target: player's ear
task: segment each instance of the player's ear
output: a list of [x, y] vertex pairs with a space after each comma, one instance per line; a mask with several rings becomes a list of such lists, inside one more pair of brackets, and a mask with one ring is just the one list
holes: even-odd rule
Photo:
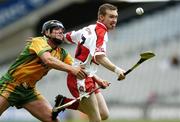
[[103, 21], [105, 16], [103, 15], [99, 15], [99, 20], [102, 21]]
[[48, 36], [50, 36], [50, 29], [49, 29], [45, 31], [45, 35]]

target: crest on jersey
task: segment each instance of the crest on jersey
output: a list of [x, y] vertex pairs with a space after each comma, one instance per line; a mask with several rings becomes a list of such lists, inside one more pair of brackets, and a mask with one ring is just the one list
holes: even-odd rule
[[85, 92], [85, 90], [83, 86], [80, 86], [79, 89], [80, 92]]

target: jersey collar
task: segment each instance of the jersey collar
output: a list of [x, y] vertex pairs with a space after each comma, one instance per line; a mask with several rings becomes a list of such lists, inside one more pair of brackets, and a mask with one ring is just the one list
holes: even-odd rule
[[98, 21], [96, 22], [97, 26], [99, 26], [107, 31], [107, 27], [102, 23]]
[[43, 36], [43, 39], [46, 41], [48, 41], [48, 38], [45, 36]]

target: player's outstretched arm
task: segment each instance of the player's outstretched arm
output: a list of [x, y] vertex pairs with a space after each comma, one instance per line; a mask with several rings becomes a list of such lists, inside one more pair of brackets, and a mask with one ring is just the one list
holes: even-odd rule
[[104, 55], [96, 55], [95, 58], [96, 62], [97, 62], [103, 66], [104, 67], [113, 72], [115, 72], [118, 76], [118, 80], [122, 80], [125, 79], [125, 74], [124, 76], [125, 70], [122, 69], [118, 67], [114, 64]]
[[69, 72], [77, 76], [78, 79], [83, 79], [87, 76], [83, 69], [83, 67], [74, 67], [63, 62], [59, 60], [52, 56], [51, 55], [49, 52], [44, 52], [40, 57], [44, 64], [50, 68], [56, 69], [62, 71]]

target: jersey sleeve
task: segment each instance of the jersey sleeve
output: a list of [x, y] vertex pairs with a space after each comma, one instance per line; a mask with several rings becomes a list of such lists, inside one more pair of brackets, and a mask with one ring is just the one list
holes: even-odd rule
[[77, 31], [73, 31], [66, 33], [64, 37], [65, 37], [64, 40], [66, 43], [74, 44], [78, 44], [78, 43], [80, 39], [81, 38], [79, 38], [81, 34], [81, 30]]
[[106, 55], [106, 39], [107, 41], [106, 36], [106, 32], [104, 31], [97, 31], [97, 38], [95, 51], [94, 55], [96, 56], [97, 55], [103, 55], [101, 54]]
[[32, 41], [30, 47], [29, 46], [30, 51], [36, 52], [35, 53], [39, 56], [40, 56], [45, 52], [51, 50], [51, 48], [47, 43], [47, 42], [41, 39], [32, 39]]

